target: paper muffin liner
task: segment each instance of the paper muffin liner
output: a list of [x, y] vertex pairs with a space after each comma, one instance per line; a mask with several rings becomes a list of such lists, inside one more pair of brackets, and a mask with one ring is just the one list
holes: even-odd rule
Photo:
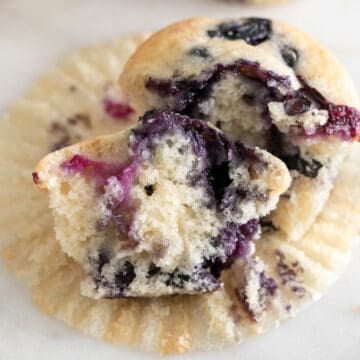
[[225, 288], [211, 294], [195, 296], [177, 296], [148, 299], [93, 300], [80, 295], [80, 283], [85, 276], [81, 266], [63, 253], [55, 237], [51, 212], [48, 208], [47, 196], [36, 188], [31, 179], [31, 173], [37, 162], [51, 150], [94, 135], [109, 133], [130, 125], [137, 118], [126, 106], [126, 97], [116, 85], [116, 79], [125, 61], [146, 35], [127, 38], [82, 50], [71, 55], [35, 83], [27, 94], [16, 102], [0, 122], [0, 242], [1, 254], [7, 269], [15, 274], [30, 290], [34, 300], [41, 310], [86, 333], [114, 344], [121, 344], [164, 353], [178, 353], [195, 349], [213, 349], [240, 342], [249, 337], [256, 336], [277, 326], [284, 319], [295, 316], [303, 307], [318, 299], [337, 278], [349, 259], [353, 242], [360, 228], [360, 185], [359, 181], [360, 165], [359, 145], [352, 146], [351, 156], [344, 163], [325, 208], [305, 237], [294, 243], [277, 232], [265, 233], [256, 243], [258, 258], [265, 264], [266, 274], [277, 281], [278, 287], [275, 295], [269, 299], [266, 309], [255, 319], [237, 293], [233, 283], [233, 269], [223, 273]]
[[243, 4], [250, 5], [260, 5], [258, 6], [267, 5], [265, 6], [281, 4], [289, 1], [291, 0], [221, 0], [223, 1], [233, 3], [238, 3], [241, 5], [245, 5]]

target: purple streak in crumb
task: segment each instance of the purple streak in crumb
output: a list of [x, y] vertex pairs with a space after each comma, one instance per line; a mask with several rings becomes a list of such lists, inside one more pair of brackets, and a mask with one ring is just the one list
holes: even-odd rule
[[92, 178], [95, 182], [97, 188], [102, 190], [106, 195], [105, 189], [109, 187], [115, 187], [118, 193], [112, 192], [104, 200], [105, 204], [111, 215], [103, 218], [99, 218], [95, 226], [97, 231], [104, 231], [110, 223], [114, 225], [117, 230], [128, 237], [130, 232], [136, 210], [131, 201], [130, 195], [133, 181], [138, 176], [140, 164], [136, 158], [131, 158], [124, 163], [117, 162], [111, 163], [92, 160], [80, 155], [75, 155], [69, 160], [64, 162], [61, 166], [68, 176], [72, 176], [76, 174], [80, 174], [84, 176]]
[[106, 97], [107, 98], [104, 98], [102, 102], [104, 111], [111, 117], [117, 120], [127, 120], [130, 115], [134, 114], [134, 110], [131, 108], [129, 104], [117, 101], [114, 100]]
[[129, 165], [123, 168], [122, 172], [116, 175], [117, 179], [119, 180], [126, 195], [129, 194], [132, 186], [132, 183], [134, 179], [137, 175], [139, 170], [139, 165], [136, 161], [131, 161]]
[[66, 161], [61, 164], [61, 168], [69, 175], [73, 175], [77, 173], [93, 178], [96, 182], [98, 186], [102, 186], [106, 184], [107, 180], [114, 175], [123, 184], [124, 188], [129, 190], [131, 186], [129, 185], [136, 176], [137, 176], [139, 165], [138, 161], [134, 158], [129, 159], [127, 162], [123, 163], [116, 162], [110, 163], [92, 160], [80, 155], [74, 155], [71, 159]]
[[349, 106], [341, 105], [337, 105], [329, 104], [328, 109], [329, 115], [329, 119], [327, 123], [318, 129], [317, 133], [320, 135], [334, 135], [343, 139], [344, 140], [350, 140], [355, 138], [360, 135], [360, 111], [355, 108]]
[[90, 172], [90, 176], [92, 171], [95, 175], [95, 171], [99, 170], [103, 168], [103, 163], [97, 161], [91, 160], [80, 155], [74, 155], [71, 159], [66, 161], [61, 164], [61, 168], [71, 173], [83, 173], [86, 171]]
[[299, 115], [304, 112], [313, 109], [328, 110], [328, 120], [325, 124], [318, 126], [315, 130], [310, 133], [307, 129], [297, 126], [292, 127], [295, 135], [308, 137], [321, 136], [335, 136], [345, 141], [349, 141], [358, 137], [360, 133], [360, 111], [353, 107], [345, 105], [336, 105], [328, 101], [319, 91], [312, 87], [300, 76], [297, 77], [302, 85], [302, 88], [286, 96], [283, 102], [285, 110], [288, 115]]
[[257, 219], [253, 219], [244, 224], [238, 224], [233, 222], [227, 223], [225, 225], [216, 239], [215, 243], [217, 247], [224, 249], [224, 256], [220, 258], [212, 259], [210, 263], [210, 268], [211, 272], [215, 277], [219, 277], [222, 271], [223, 270], [230, 267], [236, 259], [243, 258], [247, 258], [250, 254], [250, 245], [259, 229], [259, 222]]
[[172, 110], [185, 114], [191, 115], [199, 102], [207, 98], [215, 84], [225, 78], [226, 74], [231, 73], [237, 76], [242, 76], [259, 82], [270, 88], [275, 88], [280, 85], [290, 89], [291, 84], [288, 76], [280, 76], [269, 70], [262, 69], [259, 63], [242, 59], [240, 59], [235, 62], [227, 65], [221, 64], [216, 64], [213, 68], [202, 73], [198, 77], [173, 79], [158, 79], [150, 77], [147, 81], [145, 85], [147, 89], [160, 95], [161, 96], [171, 98], [173, 102]]
[[[189, 78], [157, 79], [150, 76], [145, 85], [148, 90], [171, 100], [171, 110], [188, 115], [194, 115], [202, 117], [198, 104], [207, 99], [212, 91], [214, 85], [225, 78], [226, 74], [230, 73], [236, 76], [242, 76], [260, 83], [270, 91], [263, 101], [263, 105], [265, 109], [267, 104], [272, 101], [282, 102], [286, 113], [292, 117], [314, 109], [328, 110], [329, 120], [311, 133], [304, 127], [297, 125], [292, 128], [292, 135], [309, 137], [316, 136], [336, 136], [344, 140], [351, 140], [360, 136], [360, 111], [352, 107], [344, 105], [336, 105], [328, 101], [319, 91], [307, 84], [303, 77], [297, 76], [302, 87], [295, 91], [291, 91], [291, 84], [289, 78], [261, 68], [260, 63], [240, 59], [231, 64], [216, 64], [212, 69], [205, 71], [197, 76]], [[285, 95], [281, 95], [277, 89], [280, 85], [290, 91]], [[268, 112], [264, 110], [264, 120], [269, 119], [271, 123]]]
[[242, 225], [232, 222], [226, 224], [224, 228], [220, 234], [220, 243], [224, 248], [226, 256], [236, 258], [242, 257], [246, 257], [249, 253], [249, 242], [252, 240], [259, 229], [259, 223], [257, 219], [253, 219]]

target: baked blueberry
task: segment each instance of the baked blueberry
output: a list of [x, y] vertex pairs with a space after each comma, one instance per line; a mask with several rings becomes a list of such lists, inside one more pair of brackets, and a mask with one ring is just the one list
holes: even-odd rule
[[272, 33], [271, 20], [267, 19], [257, 18], [245, 18], [247, 19], [234, 20], [226, 22], [220, 23], [216, 28], [212, 30], [208, 30], [207, 33], [210, 38], [217, 38], [215, 37], [223, 38], [229, 40], [243, 40], [250, 45], [257, 45], [262, 42], [268, 40], [271, 36]]

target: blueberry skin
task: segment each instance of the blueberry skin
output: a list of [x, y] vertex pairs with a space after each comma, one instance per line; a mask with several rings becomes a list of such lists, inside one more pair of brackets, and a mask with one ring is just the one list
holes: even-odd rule
[[272, 34], [272, 22], [268, 19], [258, 18], [252, 17], [254, 18], [248, 18], [243, 22], [233, 21], [219, 24], [217, 28], [215, 29], [208, 30], [207, 33], [210, 38], [218, 37], [233, 41], [236, 40], [244, 40], [247, 44], [255, 46], [265, 41], [270, 39]]

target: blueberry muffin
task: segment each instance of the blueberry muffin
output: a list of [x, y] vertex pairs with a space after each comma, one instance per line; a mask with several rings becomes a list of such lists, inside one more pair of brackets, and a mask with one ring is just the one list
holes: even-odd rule
[[0, 217], [5, 225], [0, 228], [0, 256], [2, 265], [20, 280], [39, 309], [79, 331], [120, 347], [128, 346], [165, 354], [204, 349], [217, 349], [237, 343], [271, 330], [284, 320], [295, 316], [312, 302], [319, 299], [342, 272], [350, 257], [353, 241], [358, 236], [360, 220], [359, 147], [355, 144], [350, 158], [342, 164], [329, 199], [310, 230], [298, 241], [290, 243], [270, 222], [262, 221], [262, 237], [256, 241], [255, 256], [239, 257], [230, 268], [221, 272], [223, 288], [211, 293], [187, 296], [168, 296], [141, 298], [95, 299], [81, 295], [80, 284], [87, 276], [82, 265], [64, 252], [55, 236], [53, 218], [48, 205], [48, 196], [34, 185], [30, 175], [39, 159], [51, 151], [78, 141], [117, 132], [130, 125], [138, 118], [128, 105], [122, 90], [115, 82], [123, 65], [144, 37], [131, 36], [108, 43], [101, 43], [68, 55], [58, 64], [45, 72], [22, 97], [16, 100], [0, 121], [0, 138], [2, 171], [0, 175]]
[[266, 221], [272, 229], [281, 230], [292, 240], [298, 240], [311, 225], [322, 209], [327, 199], [340, 164], [346, 155], [349, 142], [357, 139], [360, 131], [360, 112], [353, 107], [357, 105], [357, 99], [353, 85], [345, 71], [332, 54], [307, 35], [286, 24], [260, 18], [249, 18], [230, 20], [220, 20], [208, 18], [196, 18], [183, 21], [165, 28], [146, 41], [129, 60], [121, 76], [120, 82], [127, 93], [133, 106], [140, 113], [156, 108], [166, 109], [198, 118], [213, 124], [233, 139], [266, 149], [284, 161], [292, 175], [292, 187], [283, 195], [279, 204]]
[[218, 289], [223, 285], [219, 277], [222, 270], [231, 266], [235, 259], [250, 257], [254, 252], [253, 240], [259, 236], [259, 218], [264, 216], [276, 206], [279, 196], [288, 188], [290, 177], [284, 163], [265, 151], [243, 145], [228, 138], [220, 131], [202, 121], [169, 112], [155, 111], [146, 113], [135, 128], [113, 135], [99, 138], [52, 153], [40, 162], [34, 175], [35, 182], [50, 193], [50, 207], [54, 210], [56, 235], [65, 252], [80, 262], [90, 277], [83, 284], [83, 293], [94, 298], [157, 296], [169, 294], [190, 294], [210, 292]]

